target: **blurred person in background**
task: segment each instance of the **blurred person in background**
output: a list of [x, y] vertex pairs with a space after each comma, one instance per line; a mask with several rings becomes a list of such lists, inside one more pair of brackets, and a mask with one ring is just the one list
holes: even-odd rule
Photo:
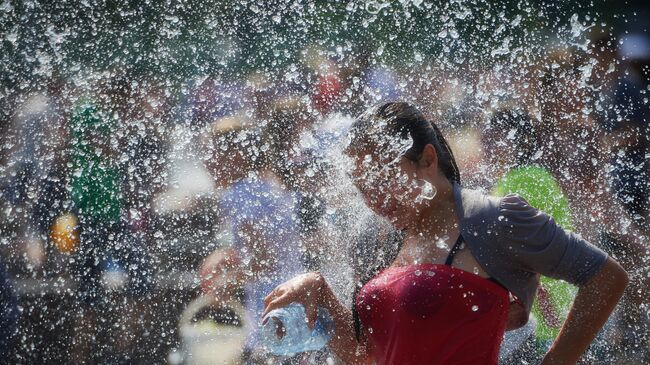
[[[67, 285], [69, 258], [64, 247], [52, 239], [58, 221], [70, 208], [68, 187], [67, 144], [69, 134], [67, 126], [70, 86], [66, 78], [55, 71], [49, 76], [41, 79], [22, 94], [14, 95], [12, 105], [14, 109], [6, 111], [12, 118], [4, 125], [2, 167], [4, 173], [0, 174], [0, 204], [3, 210], [0, 215], [2, 239], [0, 250], [5, 277], [16, 281], [13, 305], [18, 303], [22, 311], [14, 313], [20, 324], [20, 336], [14, 338], [14, 350], [3, 357], [7, 363], [18, 361], [15, 355], [28, 349], [32, 350], [24, 361], [34, 361], [48, 353], [55, 359], [64, 356], [61, 349], [33, 346], [56, 335], [58, 330], [69, 325], [71, 317], [64, 312], [68, 302], [58, 287], [42, 287], [41, 283], [56, 279]], [[10, 299], [6, 304], [8, 309], [13, 303]], [[8, 328], [12, 327], [12, 323], [7, 323]], [[58, 343], [65, 344], [67, 339]], [[56, 322], [59, 326], [50, 325]]]
[[130, 174], [135, 177], [125, 162], [136, 158], [133, 146], [119, 144], [127, 133], [128, 125], [133, 115], [133, 91], [130, 77], [119, 73], [105, 75], [99, 79], [97, 92], [80, 97], [76, 102], [69, 120], [70, 138], [68, 149], [70, 164], [70, 194], [74, 213], [78, 219], [80, 236], [78, 246], [71, 250], [73, 254], [73, 274], [77, 287], [76, 299], [80, 309], [76, 318], [73, 357], [78, 362], [121, 361], [129, 357], [144, 330], [138, 331], [130, 325], [143, 325], [135, 321], [128, 324], [129, 329], [118, 333], [123, 326], [106, 328], [110, 324], [124, 321], [134, 310], [133, 299], [139, 298], [150, 289], [151, 273], [147, 268], [149, 259], [146, 248], [129, 233], [126, 217], [126, 190], [129, 186], [125, 181], [125, 175]]
[[112, 305], [121, 315], [115, 319], [122, 329], [121, 333], [116, 332], [111, 336], [115, 342], [115, 351], [126, 357], [130, 357], [130, 361], [142, 361], [147, 358], [147, 347], [152, 340], [151, 332], [159, 330], [152, 325], [158, 320], [152, 308], [156, 295], [154, 291], [156, 274], [162, 271], [155, 263], [153, 256], [155, 248], [155, 214], [152, 200], [166, 187], [167, 177], [171, 104], [165, 93], [164, 85], [153, 78], [125, 76], [123, 80], [124, 93], [112, 97], [112, 108], [119, 108], [119, 123], [115, 131], [118, 148], [116, 155], [118, 161], [122, 210], [120, 234], [124, 237], [115, 249], [114, 259], [126, 275], [127, 281], [121, 301], [116, 300]]
[[[249, 176], [258, 164], [254, 161], [258, 158], [253, 151], [253, 142], [258, 143], [258, 138], [250, 127], [244, 124], [243, 120], [233, 117], [224, 117], [212, 123], [201, 137], [201, 147], [202, 159], [206, 167], [211, 174], [219, 193], [223, 195], [239, 181]], [[221, 247], [206, 258], [202, 263], [199, 272], [201, 279], [201, 288], [205, 293], [214, 294], [218, 302], [228, 302], [236, 297], [244, 282], [245, 277], [239, 267], [241, 263], [237, 245], [243, 245], [243, 239], [229, 243], [230, 247]], [[230, 222], [226, 219], [226, 214], [219, 214], [220, 222], [215, 223], [225, 225], [225, 229], [234, 232], [233, 228], [228, 226]]]
[[151, 201], [153, 196], [157, 195], [163, 188], [167, 177], [165, 169], [169, 163], [168, 159], [171, 104], [165, 94], [164, 86], [160, 84], [155, 80], [150, 79], [142, 81], [139, 87], [132, 92], [132, 107], [126, 116], [119, 140], [123, 162], [120, 167], [124, 174], [124, 199], [130, 228], [134, 233], [147, 231], [152, 212]]
[[629, 353], [628, 348], [638, 346], [640, 340], [635, 327], [646, 320], [639, 321], [638, 308], [647, 300], [643, 298], [650, 280], [647, 275], [648, 249], [648, 236], [629, 211], [616, 199], [616, 189], [610, 189], [607, 164], [618, 155], [608, 147], [605, 131], [589, 109], [592, 96], [581, 85], [588, 81], [582, 73], [588, 60], [577, 56], [571, 49], [554, 49], [550, 54], [552, 62], [545, 64], [540, 93], [540, 114], [542, 119], [537, 124], [542, 151], [539, 162], [553, 173], [568, 199], [581, 234], [601, 247], [618, 260], [630, 275], [630, 282], [621, 305], [624, 319], [620, 333], [626, 338], [619, 340], [621, 354]]
[[[111, 261], [111, 249], [119, 241], [122, 207], [119, 171], [116, 158], [114, 130], [117, 126], [112, 114], [102, 109], [97, 101], [89, 99], [81, 99], [76, 103], [70, 119], [71, 138], [69, 153], [72, 166], [71, 171], [71, 197], [80, 228], [80, 241], [74, 252], [74, 278], [77, 284], [77, 299], [80, 305], [76, 327], [74, 355], [75, 361], [84, 362], [99, 361], [104, 355], [106, 338], [94, 338], [98, 331], [99, 317], [103, 310], [105, 299], [103, 291], [102, 276]], [[114, 280], [121, 280], [120, 271], [116, 267]]]
[[[643, 57], [637, 52], [648, 52], [648, 46], [643, 47], [643, 39], [632, 40], [633, 45], [627, 44], [636, 50], [633, 54], [625, 55], [618, 38], [605, 29], [597, 28], [592, 31], [591, 53], [596, 61], [590, 82], [593, 90], [592, 101], [595, 119], [602, 132], [600, 143], [602, 154], [603, 177], [599, 180], [611, 193], [605, 195], [610, 199], [604, 203], [601, 218], [608, 220], [608, 229], [601, 232], [601, 239], [612, 254], [618, 257], [631, 275], [630, 287], [626, 293], [618, 342], [622, 347], [622, 352], [634, 355], [638, 349], [650, 347], [650, 318], [647, 313], [650, 303], [650, 239], [650, 228], [648, 222], [650, 191], [648, 179], [649, 166], [647, 161], [649, 128], [648, 109], [642, 100], [643, 83], [633, 64], [636, 56]], [[650, 354], [645, 350], [645, 361], [650, 361]], [[639, 246], [636, 237], [646, 240]]]
[[549, 60], [542, 62], [538, 67], [541, 78], [535, 85], [541, 85], [535, 90], [539, 105], [539, 120], [533, 121], [539, 143], [536, 162], [550, 171], [559, 183], [562, 191], [566, 194], [582, 235], [592, 242], [598, 242], [601, 222], [595, 223], [595, 216], [601, 213], [598, 209], [592, 209], [596, 201], [600, 201], [606, 187], [602, 182], [603, 174], [604, 156], [601, 143], [601, 131], [587, 110], [588, 95], [581, 86], [582, 76], [580, 69], [584, 62], [571, 49], [565, 48], [549, 49]]
[[600, 147], [599, 143], [600, 131], [595, 122], [588, 112], [588, 95], [585, 87], [581, 87], [584, 82], [581, 69], [585, 61], [572, 49], [560, 47], [549, 49], [548, 59], [543, 61], [542, 76], [538, 84], [540, 88], [538, 96], [540, 103], [540, 120], [537, 128], [544, 143], [543, 147], [544, 151], [540, 157], [540, 162], [547, 166], [557, 177], [564, 190], [570, 195], [575, 194], [577, 200], [584, 191], [585, 187], [576, 187], [575, 180], [584, 181], [597, 174], [600, 167]]
[[297, 201], [296, 205], [297, 222], [300, 238], [304, 245], [303, 260], [305, 267], [315, 269], [319, 268], [324, 246], [322, 240], [319, 229], [319, 223], [325, 212], [325, 202], [318, 192], [324, 185], [324, 172], [325, 167], [319, 159], [317, 147], [310, 139], [316, 138], [314, 127], [316, 121], [315, 114], [306, 98], [290, 96], [276, 100], [270, 114], [270, 118], [264, 129], [262, 136], [263, 147], [269, 146], [264, 155], [265, 163], [283, 183], [286, 188], [294, 195]]
[[206, 258], [199, 269], [203, 291], [215, 295], [218, 302], [227, 302], [235, 297], [238, 287], [243, 289], [248, 323], [254, 328], [245, 345], [245, 362], [253, 364], [263, 362], [267, 356], [260, 347], [256, 327], [259, 316], [263, 310], [263, 298], [270, 288], [304, 270], [303, 261], [304, 248], [301, 240], [296, 216], [297, 198], [286, 185], [280, 167], [285, 168], [288, 155], [275, 154], [277, 138], [268, 131], [262, 132], [263, 138], [237, 117], [225, 117], [213, 123], [203, 141], [204, 160], [221, 192], [218, 209], [227, 229], [231, 230], [233, 238], [232, 246], [219, 249]]
[[58, 215], [67, 209], [66, 202], [68, 195], [66, 189], [67, 173], [65, 149], [67, 140], [66, 115], [67, 100], [65, 98], [66, 86], [64, 77], [56, 75], [48, 79], [43, 89], [26, 94], [22, 103], [18, 104], [7, 132], [12, 136], [7, 156], [6, 171], [0, 178], [3, 199], [12, 206], [11, 213], [7, 218], [5, 229], [10, 229], [9, 225], [15, 225], [19, 239], [25, 242], [18, 250], [25, 253], [27, 267], [31, 274], [43, 275], [42, 271], [47, 263], [46, 246], [49, 229]]
[[[601, 28], [592, 32], [591, 52], [596, 61], [591, 81], [596, 92], [592, 100], [597, 122], [604, 131], [603, 137], [609, 158], [608, 178], [617, 198], [639, 225], [648, 229], [648, 222], [650, 190], [648, 179], [647, 153], [649, 149], [648, 140], [649, 132], [648, 108], [642, 100], [643, 83], [639, 74], [635, 70], [631, 61], [640, 55], [633, 54], [625, 60], [620, 59], [619, 39]], [[642, 44], [645, 38], [628, 38], [629, 48], [641, 49], [650, 47]], [[645, 42], [650, 43], [646, 36]]]

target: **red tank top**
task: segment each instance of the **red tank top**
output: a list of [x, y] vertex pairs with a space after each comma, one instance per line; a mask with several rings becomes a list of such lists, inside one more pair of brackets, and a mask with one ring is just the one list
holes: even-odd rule
[[508, 291], [498, 283], [461, 269], [451, 266], [455, 253], [461, 248], [462, 235], [453, 247], [445, 264], [424, 263], [385, 269], [363, 286], [357, 295], [355, 303], [360, 319], [369, 341], [369, 350], [378, 365], [432, 365], [436, 364], [455, 365], [496, 365], [508, 315], [509, 301]]

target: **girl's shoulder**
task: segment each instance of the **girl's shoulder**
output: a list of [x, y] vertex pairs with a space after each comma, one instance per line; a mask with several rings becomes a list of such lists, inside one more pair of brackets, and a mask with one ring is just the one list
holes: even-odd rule
[[[501, 230], [517, 226], [536, 223], [541, 224], [548, 219], [547, 215], [530, 205], [527, 200], [518, 194], [512, 193], [502, 196], [497, 196], [491, 195], [481, 190], [475, 189], [463, 188], [458, 186], [455, 190], [457, 206], [461, 227], [484, 230], [488, 228], [497, 235]], [[531, 228], [529, 226], [518, 228]], [[476, 232], [480, 234], [486, 232]]]
[[470, 236], [469, 241], [493, 267], [498, 266], [513, 271], [524, 271], [563, 280], [576, 285], [581, 285], [598, 270], [607, 258], [607, 254], [601, 249], [586, 241], [578, 234], [564, 230], [550, 215], [530, 205], [526, 199], [513, 192], [502, 197], [475, 197], [472, 204], [477, 205], [461, 224], [461, 229]]

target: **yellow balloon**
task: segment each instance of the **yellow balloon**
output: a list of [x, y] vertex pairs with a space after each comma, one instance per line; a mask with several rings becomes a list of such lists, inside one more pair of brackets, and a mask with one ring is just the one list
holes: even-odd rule
[[79, 242], [78, 221], [75, 215], [70, 213], [66, 213], [57, 218], [51, 228], [50, 237], [55, 246], [60, 252], [67, 253], [74, 251]]

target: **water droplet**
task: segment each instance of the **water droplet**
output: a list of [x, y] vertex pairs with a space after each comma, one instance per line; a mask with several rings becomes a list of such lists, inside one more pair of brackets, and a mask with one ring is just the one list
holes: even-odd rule
[[436, 247], [442, 249], [448, 249], [448, 247], [445, 242], [441, 239], [440, 239], [436, 241]]
[[473, 312], [474, 310], [474, 312], [478, 311], [479, 307], [477, 305], [473, 305], [471, 308]]

